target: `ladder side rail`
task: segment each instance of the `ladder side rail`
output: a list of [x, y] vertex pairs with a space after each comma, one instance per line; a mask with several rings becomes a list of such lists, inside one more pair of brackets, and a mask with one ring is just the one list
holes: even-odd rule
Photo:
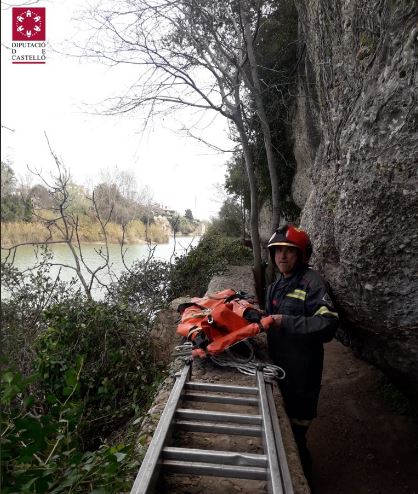
[[161, 461], [161, 454], [172, 425], [174, 415], [178, 404], [183, 392], [185, 383], [189, 379], [191, 371], [191, 364], [187, 363], [184, 367], [180, 375], [177, 379], [168, 399], [167, 403], [161, 416], [153, 437], [147, 451], [132, 488], [129, 494], [152, 494], [155, 483], [158, 477], [158, 473]]
[[263, 371], [258, 368], [256, 376], [259, 393], [260, 411], [263, 418], [263, 439], [266, 453], [268, 458], [269, 466], [269, 476], [268, 483], [269, 493], [274, 494], [283, 494], [280, 469], [274, 436], [273, 426], [270, 417], [270, 410], [269, 408]]
[[278, 417], [273, 395], [273, 385], [269, 382], [266, 386], [271, 419], [273, 428], [280, 468], [283, 485], [284, 494], [294, 494], [294, 491], [286, 455]]

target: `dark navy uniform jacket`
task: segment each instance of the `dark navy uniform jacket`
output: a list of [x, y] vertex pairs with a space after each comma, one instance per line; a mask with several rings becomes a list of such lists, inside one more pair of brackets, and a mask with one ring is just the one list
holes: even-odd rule
[[289, 278], [280, 277], [277, 281], [268, 287], [266, 295], [266, 311], [268, 315], [283, 314], [282, 325], [278, 328], [272, 327], [267, 334], [269, 349], [273, 362], [283, 368], [286, 373], [285, 379], [279, 382], [288, 415], [292, 419], [305, 420], [313, 419], [317, 414], [317, 407], [322, 376], [323, 362], [323, 343], [331, 341], [338, 326], [338, 317], [331, 299], [328, 286], [319, 273], [307, 266], [303, 266]]

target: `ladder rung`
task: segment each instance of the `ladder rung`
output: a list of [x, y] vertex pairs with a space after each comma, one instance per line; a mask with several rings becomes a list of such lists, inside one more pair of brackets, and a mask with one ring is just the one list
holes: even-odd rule
[[224, 392], [231, 393], [244, 394], [257, 395], [258, 391], [257, 387], [240, 386], [236, 386], [223, 384], [217, 384], [201, 382], [189, 382], [185, 384], [186, 390], [208, 391], [217, 392]]
[[186, 400], [191, 401], [209, 402], [213, 403], [232, 404], [241, 405], [258, 406], [258, 399], [253, 397], [228, 396], [224, 395], [209, 394], [201, 393], [187, 392], [184, 396]]
[[197, 420], [202, 420], [214, 422], [229, 422], [236, 423], [247, 424], [262, 425], [262, 419], [261, 415], [255, 415], [234, 413], [215, 411], [200, 410], [188, 409], [176, 409], [176, 418], [182, 419]]
[[261, 426], [251, 425], [243, 425], [221, 424], [211, 422], [180, 420], [174, 420], [174, 425], [180, 429], [192, 432], [202, 432], [234, 435], [255, 436], [261, 436], [262, 430]]
[[244, 466], [224, 465], [217, 465], [209, 463], [197, 462], [186, 462], [170, 460], [163, 460], [162, 465], [165, 471], [176, 474], [195, 475], [200, 475], [248, 479], [259, 480], [267, 480], [267, 471], [265, 468]]
[[163, 458], [169, 460], [174, 460], [200, 462], [224, 464], [239, 466], [254, 466], [264, 468], [269, 464], [266, 455], [255, 454], [244, 452], [223, 451], [195, 449], [174, 447], [167, 447], [163, 449]]

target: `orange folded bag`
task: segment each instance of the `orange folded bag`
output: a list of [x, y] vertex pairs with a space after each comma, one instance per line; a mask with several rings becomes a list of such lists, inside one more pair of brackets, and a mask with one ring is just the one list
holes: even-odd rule
[[270, 315], [265, 317], [253, 298], [247, 294], [228, 289], [203, 298], [193, 298], [190, 303], [180, 305], [178, 309], [182, 316], [176, 332], [193, 342], [194, 350], [193, 355], [204, 356], [208, 354], [218, 354], [232, 345], [247, 338], [255, 336], [261, 331], [266, 331], [273, 321]]

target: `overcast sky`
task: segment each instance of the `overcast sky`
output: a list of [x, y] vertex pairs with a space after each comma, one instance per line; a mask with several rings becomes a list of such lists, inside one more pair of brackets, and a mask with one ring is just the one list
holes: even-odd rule
[[196, 114], [184, 111], [177, 115], [153, 122], [144, 132], [140, 115], [118, 116], [97, 116], [86, 104], [95, 104], [123, 89], [134, 75], [132, 66], [112, 68], [55, 53], [52, 48], [65, 50], [70, 40], [80, 36], [78, 21], [71, 20], [77, 13], [77, 6], [86, 4], [79, 1], [51, 0], [37, 3], [34, 7], [46, 7], [47, 60], [45, 65], [12, 65], [10, 52], [12, 17], [11, 9], [2, 11], [1, 22], [2, 43], [1, 54], [2, 83], [1, 110], [1, 123], [14, 131], [2, 128], [2, 158], [10, 161], [18, 175], [25, 174], [27, 164], [46, 173], [54, 167], [44, 135], [45, 131], [53, 148], [71, 172], [75, 182], [83, 184], [97, 181], [101, 169], [116, 167], [134, 172], [140, 187], [147, 185], [152, 189], [154, 200], [182, 213], [189, 207], [199, 219], [206, 219], [216, 214], [221, 204], [215, 185], [223, 183], [228, 153], [218, 153], [190, 138], [182, 137], [176, 130], [193, 121], [199, 121], [204, 139], [225, 148], [232, 148], [228, 140], [226, 122], [213, 114], [207, 115], [203, 120]]

